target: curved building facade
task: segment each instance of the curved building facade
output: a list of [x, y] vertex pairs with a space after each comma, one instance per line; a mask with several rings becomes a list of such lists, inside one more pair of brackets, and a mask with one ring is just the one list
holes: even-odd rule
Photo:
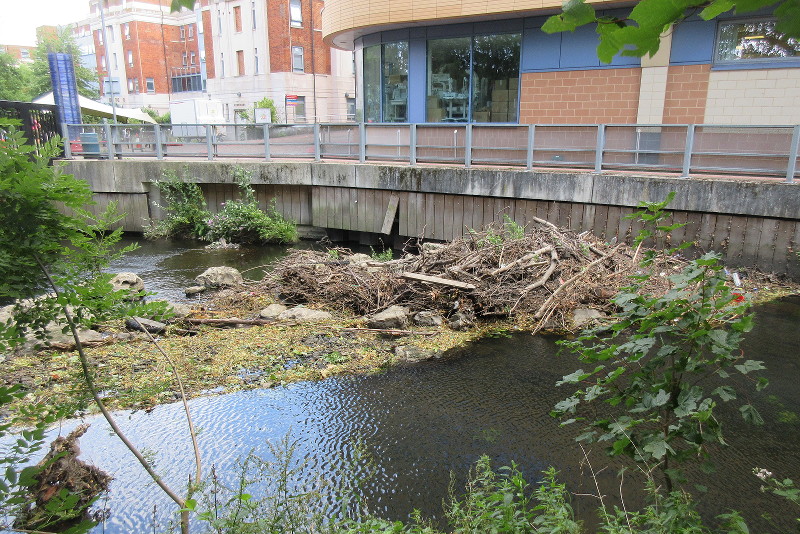
[[[584, 27], [570, 33], [546, 34], [541, 29], [548, 16], [558, 11], [561, 1], [512, 0], [508, 1], [432, 0], [428, 1], [328, 0], [322, 15], [323, 38], [328, 44], [356, 51], [358, 114], [365, 122], [559, 124], [710, 124], [779, 125], [800, 124], [800, 43], [774, 31], [774, 19], [767, 14], [743, 17], [725, 16], [711, 22], [691, 17], [664, 35], [660, 51], [653, 57], [618, 56], [609, 64], [600, 63], [596, 55], [597, 36], [593, 27]], [[596, 8], [612, 15], [618, 3], [594, 2]]]

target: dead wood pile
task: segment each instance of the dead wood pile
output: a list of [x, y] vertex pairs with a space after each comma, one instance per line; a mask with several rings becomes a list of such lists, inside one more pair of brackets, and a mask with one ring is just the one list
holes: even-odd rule
[[[557, 328], [570, 325], [571, 312], [578, 307], [589, 307], [611, 312], [613, 305], [609, 300], [620, 288], [630, 284], [629, 276], [638, 270], [640, 255], [625, 244], [608, 244], [586, 232], [579, 234], [537, 219], [526, 230], [512, 223], [492, 225], [443, 245], [425, 244], [416, 255], [407, 254], [401, 259], [382, 262], [351, 256], [348, 249], [333, 249], [327, 253], [298, 249], [282, 260], [263, 283], [287, 302], [317, 304], [328, 308], [346, 309], [358, 314], [372, 314], [393, 305], [403, 305], [415, 310], [437, 310], [447, 315], [457, 311], [474, 314], [478, 317], [497, 317], [521, 315], [533, 318], [541, 325]], [[669, 258], [674, 267], [681, 267], [681, 260]]]

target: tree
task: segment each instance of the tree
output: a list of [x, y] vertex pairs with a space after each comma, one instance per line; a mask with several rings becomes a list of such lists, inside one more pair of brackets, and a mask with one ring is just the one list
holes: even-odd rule
[[578, 27], [594, 23], [600, 38], [597, 50], [598, 58], [609, 64], [615, 55], [636, 56], [653, 55], [658, 51], [662, 34], [672, 25], [680, 22], [690, 16], [698, 15], [705, 20], [710, 20], [725, 13], [746, 14], [765, 9], [777, 18], [775, 31], [789, 38], [800, 39], [800, 0], [641, 0], [625, 16], [598, 16], [593, 6], [586, 4], [584, 0], [566, 0], [561, 14], [550, 17], [541, 29], [548, 33], [573, 31]]
[[0, 100], [25, 101], [29, 101], [32, 96], [30, 88], [31, 78], [31, 68], [24, 64], [17, 64], [13, 56], [7, 53], [0, 53]]
[[99, 97], [97, 88], [98, 77], [96, 71], [83, 66], [80, 62], [81, 53], [75, 42], [70, 27], [62, 27], [53, 32], [39, 32], [37, 36], [37, 45], [34, 55], [31, 89], [34, 97], [53, 90], [52, 86], [48, 58], [48, 54], [52, 52], [72, 54], [75, 76], [79, 94], [88, 98], [95, 99]]

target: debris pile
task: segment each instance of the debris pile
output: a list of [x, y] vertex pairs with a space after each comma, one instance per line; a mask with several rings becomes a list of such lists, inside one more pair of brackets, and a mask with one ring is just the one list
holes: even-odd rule
[[[612, 312], [613, 305], [609, 299], [630, 282], [629, 276], [639, 270], [640, 253], [623, 244], [609, 244], [586, 232], [579, 234], [559, 227], [538, 218], [529, 228], [523, 228], [513, 223], [495, 224], [445, 244], [425, 243], [416, 255], [406, 254], [403, 258], [383, 262], [339, 248], [326, 252], [295, 250], [280, 262], [262, 284], [287, 302], [313, 304], [328, 308], [348, 310], [357, 314], [372, 314], [393, 305], [402, 305], [414, 310], [436, 310], [447, 316], [458, 313], [483, 318], [519, 316], [534, 319], [538, 328], [560, 329], [570, 326], [572, 312], [577, 308], [590, 308]], [[677, 258], [665, 258], [659, 263], [662, 269], [680, 269], [684, 262]], [[652, 284], [668, 286], [665, 277], [654, 277]]]

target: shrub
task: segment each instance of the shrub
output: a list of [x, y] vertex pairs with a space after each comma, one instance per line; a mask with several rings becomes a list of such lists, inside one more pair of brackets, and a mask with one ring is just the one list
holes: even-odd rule
[[162, 196], [162, 201], [166, 204], [158, 206], [167, 211], [167, 219], [150, 224], [145, 230], [145, 236], [150, 239], [170, 237], [203, 238], [209, 231], [207, 223], [208, 213], [205, 208], [206, 204], [201, 188], [198, 184], [187, 180], [188, 168], [184, 167], [181, 176], [171, 170], [163, 171], [162, 179], [154, 182]]

